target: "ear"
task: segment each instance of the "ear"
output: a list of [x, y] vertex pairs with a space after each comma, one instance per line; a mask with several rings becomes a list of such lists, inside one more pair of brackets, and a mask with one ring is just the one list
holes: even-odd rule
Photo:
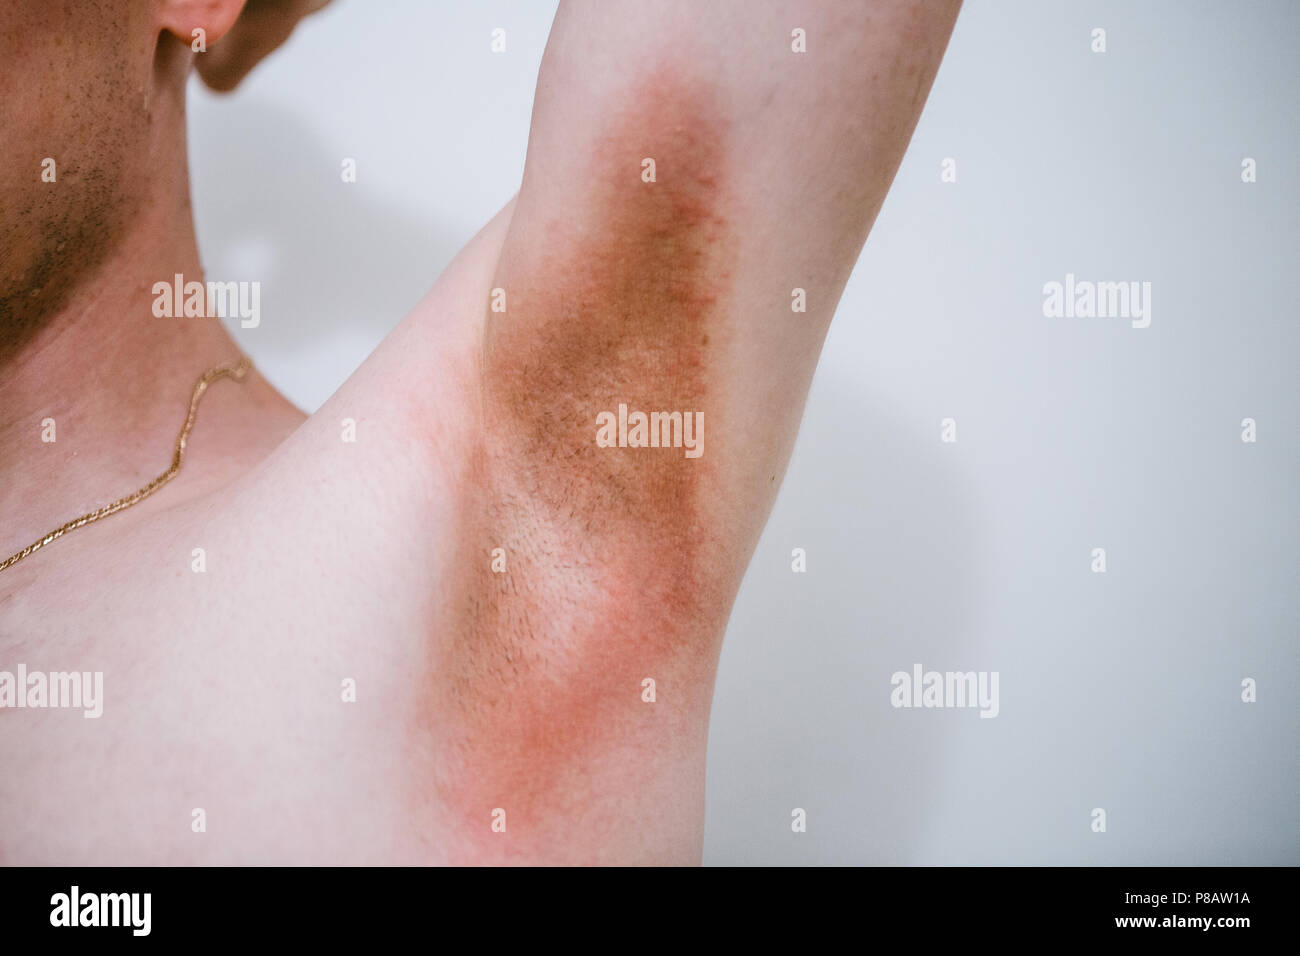
[[227, 34], [235, 24], [246, 0], [159, 0], [159, 26], [188, 45], [195, 43], [195, 29], [203, 30], [204, 44], [209, 47]]

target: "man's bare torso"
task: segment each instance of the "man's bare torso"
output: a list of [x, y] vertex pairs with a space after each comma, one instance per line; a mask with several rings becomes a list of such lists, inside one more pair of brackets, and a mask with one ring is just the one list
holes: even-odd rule
[[[406, 456], [418, 453], [410, 421], [366, 406], [366, 382], [381, 378], [395, 342], [380, 351], [344, 390], [261, 463], [244, 471], [238, 463], [193, 497], [190, 471], [154, 500], [61, 539], [0, 577], [0, 660], [43, 671], [103, 671], [102, 716], [92, 719], [73, 709], [2, 710], [0, 801], [4, 819], [25, 824], [0, 830], [0, 861], [18, 863], [57, 859], [71, 863], [446, 862], [478, 857], [496, 806], [448, 809], [436, 797], [444, 736], [421, 718], [430, 682], [438, 680], [429, 643], [447, 623], [436, 607], [413, 608], [403, 595], [447, 589], [450, 568], [471, 560], [488, 569], [488, 556], [461, 553], [458, 516], [472, 506], [462, 471], [472, 456], [472, 390], [452, 386], [475, 374], [474, 345], [505, 216], [473, 241], [421, 307], [436, 312], [431, 375], [448, 383], [432, 416], [441, 434], [422, 511], [394, 507], [389, 482]], [[222, 382], [206, 395], [192, 442], [195, 466], [203, 450], [205, 422], [239, 385]], [[343, 441], [346, 418], [356, 420], [356, 442]]]

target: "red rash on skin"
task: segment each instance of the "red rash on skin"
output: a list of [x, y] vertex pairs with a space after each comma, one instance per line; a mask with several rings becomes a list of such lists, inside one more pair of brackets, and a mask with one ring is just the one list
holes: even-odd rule
[[[703, 746], [717, 650], [734, 595], [712, 522], [711, 434], [722, 418], [710, 405], [710, 357], [732, 333], [723, 310], [735, 247], [728, 229], [724, 121], [707, 92], [659, 74], [624, 99], [624, 108], [590, 153], [577, 209], [506, 246], [493, 285], [507, 291], [507, 313], [489, 313], [483, 353], [484, 440], [468, 499], [479, 503], [460, 531], [466, 561], [432, 663], [438, 680], [430, 718], [445, 750], [436, 776], [440, 801], [490, 840], [489, 815], [494, 806], [507, 809], [509, 831], [538, 849], [549, 819], [559, 821], [553, 851], [574, 852], [570, 826], [579, 816], [593, 838], [610, 808], [592, 797], [615, 786], [654, 792], [657, 753]], [[597, 413], [617, 410], [620, 401], [631, 410], [704, 412], [703, 456], [687, 459], [684, 448], [597, 447]], [[641, 681], [656, 679], [658, 703], [641, 701]], [[494, 547], [506, 550], [507, 573], [489, 569]], [[656, 182], [642, 182], [642, 159], [655, 159]]]

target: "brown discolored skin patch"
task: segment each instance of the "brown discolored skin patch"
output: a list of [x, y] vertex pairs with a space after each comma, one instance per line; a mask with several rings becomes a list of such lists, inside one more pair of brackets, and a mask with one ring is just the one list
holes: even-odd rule
[[[498, 455], [524, 464], [536, 481], [527, 491], [541, 495], [544, 506], [565, 507], [575, 496], [596, 495], [589, 515], [594, 522], [613, 507], [654, 530], [677, 525], [664, 506], [675, 500], [685, 512], [708, 458], [686, 460], [682, 449], [603, 449], [595, 445], [596, 415], [625, 403], [632, 411], [704, 411], [707, 451], [709, 349], [719, 349], [720, 309], [730, 271], [721, 118], [697, 90], [677, 87], [663, 78], [631, 96], [614, 129], [597, 140], [576, 210], [567, 218], [551, 218], [507, 245], [496, 282], [510, 297], [507, 315], [489, 314], [484, 354], [484, 404]], [[656, 161], [656, 182], [642, 182], [641, 163], [648, 156]]]
[[[711, 517], [716, 482], [709, 428], [722, 420], [712, 401], [712, 359], [733, 334], [725, 308], [734, 244], [729, 233], [725, 126], [707, 91], [660, 73], [621, 100], [623, 108], [592, 149], [581, 184], [567, 184], [572, 214], [530, 218], [527, 180], [493, 285], [506, 290], [508, 312], [488, 314], [482, 357], [483, 444], [471, 469], [475, 506], [460, 532], [465, 562], [435, 655], [439, 681], [433, 718], [445, 734], [437, 788], [443, 804], [463, 813], [490, 840], [486, 816], [494, 806], [507, 807], [511, 828], [540, 853], [560, 820], [584, 819], [589, 836], [622, 815], [651, 812], [640, 805], [663, 786], [662, 765], [703, 751], [716, 654], [736, 588]], [[597, 415], [624, 403], [632, 410], [704, 412], [703, 456], [688, 459], [683, 448], [609, 448], [596, 446]], [[641, 681], [655, 678], [662, 702], [642, 702]], [[492, 548], [505, 549], [508, 571], [500, 575], [489, 568]], [[655, 159], [656, 182], [642, 182], [642, 159]], [[574, 849], [568, 837], [550, 849], [562, 854]]]

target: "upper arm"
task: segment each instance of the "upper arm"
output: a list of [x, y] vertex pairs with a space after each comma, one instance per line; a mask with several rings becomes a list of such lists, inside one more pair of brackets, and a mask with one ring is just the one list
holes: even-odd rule
[[[506, 292], [507, 311], [488, 314], [483, 363], [485, 408], [495, 467], [512, 469], [535, 502], [557, 515], [582, 515], [576, 535], [632, 538], [646, 546], [715, 544], [710, 560], [734, 588], [776, 492], [830, 317], [915, 126], [955, 18], [957, 2], [667, 3], [565, 3], [558, 14], [541, 71], [523, 184], [493, 284]], [[627, 410], [700, 413], [704, 426], [702, 456], [688, 459], [680, 449], [601, 448], [596, 441], [599, 414]], [[807, 53], [793, 53], [791, 33], [804, 30]], [[807, 311], [792, 311], [792, 290], [802, 288]]]

